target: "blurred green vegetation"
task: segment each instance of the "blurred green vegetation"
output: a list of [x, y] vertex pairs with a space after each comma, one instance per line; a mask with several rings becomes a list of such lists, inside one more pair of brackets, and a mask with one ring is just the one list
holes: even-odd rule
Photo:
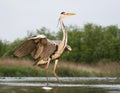
[[[38, 76], [37, 77], [39, 76], [43, 77], [44, 76], [45, 78], [46, 75], [45, 70], [39, 68], [38, 70], [38, 68], [28, 67], [12, 66], [1, 66], [0, 69], [0, 77], [34, 77]], [[49, 76], [52, 76], [52, 73], [49, 73]]]
[[[120, 61], [120, 28], [117, 27], [119, 26], [113, 25], [112, 25], [104, 27], [102, 26], [89, 23], [86, 23], [83, 28], [80, 28], [76, 26], [70, 26], [66, 27], [66, 28], [68, 32], [68, 44], [72, 47], [72, 51], [69, 53], [64, 53], [61, 58], [61, 60], [68, 61], [76, 62], [81, 63], [96, 63], [101, 61], [103, 62], [107, 62], [111, 61], [113, 62], [118, 61], [116, 62]], [[8, 42], [0, 40], [0, 57], [14, 57], [13, 53], [18, 46], [22, 43], [28, 38], [34, 36], [32, 35], [45, 34], [47, 38], [55, 40], [56, 39], [62, 39], [62, 32], [61, 30], [56, 33], [51, 33], [48, 28], [43, 27], [43, 28], [37, 30], [33, 32], [28, 32], [26, 37], [25, 37], [22, 39], [16, 39], [16, 40], [12, 42]]]

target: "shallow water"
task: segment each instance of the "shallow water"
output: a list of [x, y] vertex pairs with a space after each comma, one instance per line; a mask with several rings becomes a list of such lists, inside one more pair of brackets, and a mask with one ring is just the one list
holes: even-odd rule
[[72, 93], [120, 93], [120, 78], [112, 78], [108, 77], [100, 78], [88, 78], [82, 77], [84, 78], [76, 77], [71, 77], [61, 78], [59, 79], [63, 82], [60, 84], [58, 83], [55, 78], [51, 77], [49, 79], [49, 87], [53, 88], [50, 90], [46, 90], [42, 88], [45, 86], [46, 86], [46, 78], [44, 77], [38, 78], [40, 77], [1, 77], [0, 80], [0, 93], [69, 93], [67, 92]]

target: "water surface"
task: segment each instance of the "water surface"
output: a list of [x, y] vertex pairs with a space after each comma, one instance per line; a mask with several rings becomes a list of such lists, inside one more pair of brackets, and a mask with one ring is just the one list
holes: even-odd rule
[[1, 77], [0, 80], [0, 93], [120, 93], [120, 78], [115, 78], [107, 77], [102, 78], [96, 77], [91, 78], [81, 77], [83, 78], [77, 77], [71, 77], [61, 78], [59, 79], [63, 82], [60, 84], [58, 83], [55, 78], [51, 77], [49, 79], [49, 86], [53, 88], [50, 90], [46, 90], [41, 87], [47, 86], [46, 85], [46, 78], [44, 77], [13, 77]]

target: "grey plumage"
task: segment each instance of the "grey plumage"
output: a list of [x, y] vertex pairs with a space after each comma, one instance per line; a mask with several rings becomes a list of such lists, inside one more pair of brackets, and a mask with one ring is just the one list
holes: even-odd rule
[[[62, 12], [60, 15], [59, 21], [61, 26], [62, 32], [63, 30], [63, 39], [60, 41], [55, 40], [51, 40], [47, 39], [45, 35], [39, 35], [31, 38], [26, 41], [19, 47], [18, 47], [14, 53], [14, 55], [18, 56], [16, 57], [21, 57], [25, 56], [29, 54], [31, 54], [33, 58], [38, 59], [36, 58], [40, 58], [40, 59], [35, 65], [39, 66], [37, 65], [47, 64], [45, 70], [46, 68], [46, 75], [48, 75], [48, 69], [49, 65], [51, 61], [54, 61], [55, 63], [53, 70], [53, 73], [55, 77], [56, 77], [59, 82], [60, 82], [56, 73], [56, 68], [58, 61], [58, 59], [64, 51], [71, 51], [71, 47], [68, 45], [67, 44], [67, 32], [65, 28], [65, 26], [63, 22], [63, 20], [65, 17], [75, 15], [74, 13], [70, 13]], [[48, 76], [47, 77], [47, 86], [48, 84]]]
[[[38, 36], [31, 38], [26, 41], [18, 47], [14, 53], [15, 56], [20, 57], [21, 57], [31, 54], [31, 55], [34, 59], [41, 58], [39, 59], [44, 59], [44, 60], [51, 56], [54, 52], [55, 53], [56, 50], [57, 52], [57, 48], [61, 41], [59, 40], [50, 40], [46, 38], [36, 37]], [[71, 51], [71, 48], [68, 44], [65, 49], [65, 50], [70, 51]]]

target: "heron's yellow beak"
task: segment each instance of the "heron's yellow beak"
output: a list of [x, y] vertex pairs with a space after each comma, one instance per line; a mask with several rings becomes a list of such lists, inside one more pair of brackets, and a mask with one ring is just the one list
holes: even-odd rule
[[64, 13], [64, 15], [69, 16], [77, 15], [74, 13]]

